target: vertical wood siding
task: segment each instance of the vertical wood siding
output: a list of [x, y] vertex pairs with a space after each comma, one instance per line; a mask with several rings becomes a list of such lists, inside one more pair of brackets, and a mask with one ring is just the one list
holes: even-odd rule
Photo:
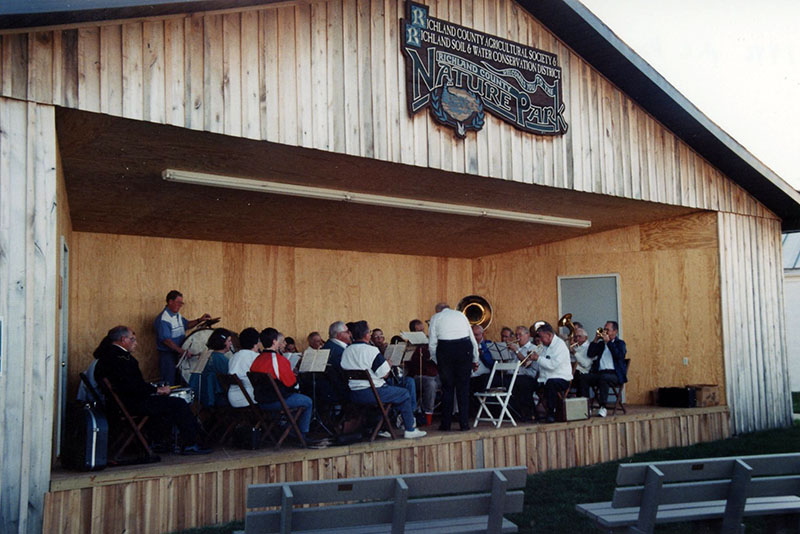
[[734, 431], [738, 433], [790, 425], [792, 414], [785, 331], [782, 259], [779, 221], [721, 213], [717, 216], [719, 223], [721, 296], [723, 342], [725, 354], [727, 395]]
[[49, 486], [54, 397], [57, 238], [56, 233], [56, 171], [55, 116], [53, 107], [0, 98], [0, 288], [0, 316], [4, 317], [3, 359], [0, 377], [0, 456], [2, 463], [0, 474], [0, 525], [9, 531], [38, 531], [42, 520], [43, 496]]
[[461, 142], [422, 112], [410, 118], [406, 109], [404, 61], [400, 52], [398, 30], [404, 3], [399, 0], [334, 0], [235, 12], [200, 14], [94, 27], [2, 35], [0, 39], [0, 95], [183, 127], [508, 180], [699, 208], [773, 217], [762, 205], [706, 162], [558, 40], [513, 0], [445, 0], [429, 3], [432, 15], [557, 54], [563, 70], [563, 90], [569, 131], [563, 136], [545, 137], [524, 134], [488, 114], [484, 130]]
[[244, 519], [246, 490], [249, 484], [307, 480], [320, 480], [521, 465], [527, 465], [529, 473], [607, 462], [654, 449], [690, 445], [729, 437], [728, 412], [724, 407], [619, 417], [605, 420], [484, 430], [453, 436], [436, 436], [413, 441], [386, 441], [320, 450], [260, 451], [258, 455], [239, 455], [236, 450], [225, 461], [152, 467], [140, 466], [126, 473], [117, 470], [58, 478], [46, 498], [45, 532], [80, 533], [130, 532], [145, 534], [167, 532]]

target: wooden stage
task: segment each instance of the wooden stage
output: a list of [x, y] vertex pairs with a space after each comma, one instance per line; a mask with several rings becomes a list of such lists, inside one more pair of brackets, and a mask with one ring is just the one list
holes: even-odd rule
[[107, 469], [96, 473], [77, 473], [55, 468], [51, 477], [50, 490], [45, 496], [44, 532], [119, 532], [158, 533], [243, 519], [245, 510], [245, 492], [248, 484], [290, 480], [312, 480], [519, 465], [527, 465], [529, 473], [593, 464], [625, 457], [648, 450], [687, 445], [730, 437], [729, 411], [726, 406], [686, 409], [661, 408], [650, 406], [628, 406], [628, 414], [567, 423], [531, 424], [495, 429], [486, 423], [468, 432], [429, 430], [428, 436], [414, 440], [384, 440], [316, 450], [289, 448], [251, 451], [222, 448], [207, 456], [195, 457], [164, 455], [160, 463]]

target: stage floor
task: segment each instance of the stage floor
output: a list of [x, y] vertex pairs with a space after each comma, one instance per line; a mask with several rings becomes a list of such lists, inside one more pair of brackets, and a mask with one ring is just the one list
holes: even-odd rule
[[[627, 414], [563, 423], [544, 424], [532, 423], [513, 426], [505, 422], [499, 430], [485, 423], [467, 431], [439, 431], [437, 420], [425, 428], [429, 435], [415, 440], [377, 438], [373, 443], [365, 442], [319, 449], [303, 449], [289, 444], [277, 450], [269, 447], [251, 451], [219, 446], [208, 456], [183, 456], [175, 454], [162, 454], [159, 463], [112, 467], [99, 472], [83, 473], [65, 470], [58, 465], [51, 473], [50, 491], [55, 492], [164, 477], [260, 467], [298, 462], [308, 463], [328, 459], [376, 454], [391, 451], [469, 444], [476, 454], [473, 467], [487, 466], [485, 440], [504, 441], [522, 436], [527, 441], [538, 441], [536, 458], [526, 458], [529, 472], [601, 462], [648, 450], [728, 437], [727, 407], [680, 409], [651, 406], [627, 406]], [[585, 435], [584, 447], [573, 441], [581, 435]], [[349, 473], [345, 476], [368, 476], [369, 473]], [[568, 430], [574, 437], [562, 436]], [[542, 457], [541, 448], [550, 451]], [[701, 422], [698, 418], [710, 420]]]

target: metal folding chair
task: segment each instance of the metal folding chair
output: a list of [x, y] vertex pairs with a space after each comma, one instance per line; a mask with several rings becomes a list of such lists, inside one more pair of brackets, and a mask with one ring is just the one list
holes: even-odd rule
[[[522, 362], [518, 361], [515, 362], [495, 362], [488, 381], [486, 390], [482, 392], [477, 392], [473, 395], [480, 401], [480, 406], [472, 428], [477, 427], [479, 422], [484, 421], [491, 422], [496, 428], [500, 428], [503, 421], [507, 419], [513, 426], [517, 425], [509, 409], [509, 404], [518, 373]], [[513, 371], [512, 377], [508, 387], [490, 387], [493, 384], [495, 373], [506, 371]], [[494, 416], [488, 406], [497, 406], [501, 408], [498, 417]], [[480, 417], [485, 411], [486, 417]]]

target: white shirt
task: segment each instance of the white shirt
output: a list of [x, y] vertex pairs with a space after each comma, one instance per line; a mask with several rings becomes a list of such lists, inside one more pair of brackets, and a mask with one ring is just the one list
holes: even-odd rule
[[[229, 374], [236, 374], [242, 382], [251, 398], [255, 401], [253, 387], [247, 375], [254, 360], [258, 357], [258, 353], [247, 349], [242, 349], [234, 354], [229, 363]], [[228, 399], [232, 407], [243, 407], [248, 405], [246, 398], [238, 387], [233, 386], [228, 389]]]
[[613, 357], [608, 347], [607, 342], [604, 346], [604, 349], [600, 359], [599, 366], [599, 371], [608, 370], [615, 370], [614, 364]]
[[588, 356], [588, 348], [590, 344], [588, 338], [585, 342], [575, 347], [574, 361], [578, 364], [575, 370], [587, 375], [590, 372], [593, 361]]
[[469, 338], [473, 346], [473, 362], [479, 362], [479, 348], [468, 320], [464, 314], [452, 309], [447, 308], [431, 317], [429, 329], [429, 350], [432, 360], [436, 362], [436, 350], [439, 340], [456, 340], [465, 338]]
[[[526, 375], [535, 378], [539, 372], [539, 366], [537, 361], [531, 361], [528, 367], [523, 366], [519, 368], [518, 374], [524, 376]], [[526, 357], [537, 349], [530, 339], [529, 341], [520, 347], [519, 352], [525, 357]]]
[[557, 336], [553, 336], [550, 345], [545, 347], [544, 351], [539, 356], [540, 381], [546, 381], [550, 379], [563, 379], [567, 381], [572, 380], [572, 370], [570, 360], [570, 354], [565, 342]]
[[[373, 382], [376, 388], [382, 387], [385, 383], [383, 377], [387, 375], [391, 370], [391, 366], [383, 357], [380, 353], [378, 348], [363, 342], [355, 342], [347, 347], [342, 355], [341, 366], [343, 370], [368, 370], [372, 377]], [[369, 382], [365, 380], [349, 380], [349, 386], [352, 391], [362, 390], [369, 387]], [[373, 369], [379, 360], [381, 362], [376, 369]]]

